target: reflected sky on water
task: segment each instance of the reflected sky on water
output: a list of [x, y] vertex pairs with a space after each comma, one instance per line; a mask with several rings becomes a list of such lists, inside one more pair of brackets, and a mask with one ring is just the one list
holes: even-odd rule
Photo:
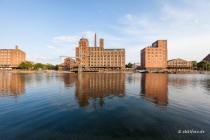
[[[0, 139], [94, 139], [191, 139], [210, 139], [210, 112], [209, 108], [210, 104], [210, 75], [172, 74], [142, 74], [138, 73], [134, 74], [111, 73], [103, 74], [94, 73], [76, 74], [58, 74], [54, 73], [34, 74], [0, 73]], [[202, 134], [194, 134], [184, 133], [188, 130], [193, 130], [201, 132], [206, 131]]]

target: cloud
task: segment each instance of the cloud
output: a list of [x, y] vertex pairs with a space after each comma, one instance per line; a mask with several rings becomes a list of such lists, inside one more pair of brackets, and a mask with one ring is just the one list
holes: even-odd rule
[[53, 40], [54, 43], [73, 43], [79, 40], [80, 37], [76, 36], [57, 36], [59, 37], [54, 37]]
[[[88, 39], [89, 40], [93, 40], [94, 38], [95, 32], [89, 31], [86, 31], [82, 32], [82, 35], [83, 37]], [[79, 40], [78, 39], [78, 41], [79, 41]]]
[[53, 46], [47, 45], [47, 48], [54, 50], [55, 48]]
[[[210, 25], [210, 19], [208, 15], [210, 11], [208, 7], [201, 4], [197, 1], [192, 4], [188, 0], [187, 5], [185, 2], [184, 7], [175, 6], [168, 2], [169, 3], [163, 3], [159, 5], [160, 10], [154, 15], [146, 15], [140, 14], [138, 15], [126, 14], [118, 20], [118, 26], [108, 26], [117, 32], [121, 33], [121, 39], [124, 39], [123, 43], [118, 43], [122, 48], [126, 48], [127, 62], [135, 62], [139, 60], [140, 56], [139, 51], [143, 48], [150, 45], [155, 41], [159, 39], [168, 39], [168, 47], [169, 59], [177, 58], [178, 57], [189, 60], [195, 60], [199, 61], [203, 59], [203, 57], [207, 55], [209, 50], [209, 41], [210, 31], [209, 33]], [[205, 8], [206, 12], [203, 12]]]

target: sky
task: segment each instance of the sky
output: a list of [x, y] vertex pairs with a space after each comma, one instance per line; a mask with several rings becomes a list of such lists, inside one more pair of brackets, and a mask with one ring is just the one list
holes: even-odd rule
[[75, 49], [78, 45], [79, 39], [83, 37], [89, 39], [89, 45], [93, 47], [94, 41], [94, 34], [97, 33], [97, 44], [99, 47], [99, 39], [104, 38], [104, 48], [125, 48], [126, 52], [126, 63], [130, 62], [133, 63], [140, 62], [140, 50], [150, 45], [157, 40], [165, 39], [168, 40], [168, 60], [172, 59], [179, 58], [189, 61], [195, 60], [199, 62], [210, 53], [210, 0], [0, 0], [0, 49], [14, 49], [17, 44], [26, 54], [26, 59], [35, 63], [45, 63], [58, 64], [62, 63], [64, 58], [59, 57], [64, 56], [75, 57]]

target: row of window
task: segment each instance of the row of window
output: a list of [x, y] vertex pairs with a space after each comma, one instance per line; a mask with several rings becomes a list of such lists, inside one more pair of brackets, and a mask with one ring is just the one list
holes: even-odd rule
[[114, 59], [124, 59], [124, 57], [111, 57], [107, 56], [109, 57], [90, 57], [90, 59], [111, 59], [109, 58]]
[[107, 55], [101, 56], [97, 55], [99, 56], [96, 55], [94, 56], [89, 56], [92, 57], [101, 57], [99, 58], [106, 57], [124, 57], [124, 55], [118, 55], [120, 56], [114, 55], [116, 56], [111, 55], [105, 56]]
[[[148, 57], [158, 57], [159, 56], [158, 55], [155, 56], [151, 55], [153, 56], [148, 55]], [[160, 54], [159, 57], [162, 57], [162, 54], [161, 56]], [[166, 57], [165, 56], [164, 54], [163, 57]]]
[[3, 56], [5, 57], [1, 56], [0, 58], [10, 58], [10, 56], [7, 57]]
[[161, 58], [150, 58], [152, 59], [148, 58], [148, 60], [165, 60]]
[[186, 64], [190, 62], [188, 62], [169, 62], [169, 64]]
[[[149, 51], [161, 51], [163, 49], [153, 48], [151, 49], [146, 49]], [[164, 47], [163, 50], [166, 50]]]
[[115, 52], [117, 51], [113, 52], [109, 52], [103, 51], [104, 52], [99, 52], [95, 51], [97, 52], [91, 52], [91, 55], [102, 54], [100, 55], [105, 54], [122, 54], [122, 52]]
[[0, 52], [4, 53], [2, 52], [11, 52], [9, 50], [7, 51], [0, 51]]
[[[92, 64], [88, 66], [121, 66], [119, 65], [114, 64], [108, 65], [104, 65], [96, 64]], [[123, 66], [123, 65], [122, 64], [122, 66]]]
[[165, 61], [148, 61], [148, 63], [165, 63]]
[[107, 63], [111, 63], [109, 62], [114, 63], [116, 63], [119, 62], [117, 63], [124, 62], [124, 60], [121, 61], [121, 60], [116, 61], [118, 60], [108, 61], [101, 61], [91, 60], [90, 63], [104, 63], [102, 62]]
[[[151, 54], [155, 54], [155, 53], [155, 52], [151, 52]], [[159, 52], [160, 55], [161, 53], [162, 55], [162, 52]], [[157, 51], [156, 54], [158, 54], [158, 53]], [[150, 52], [147, 53], [150, 54]], [[164, 52], [163, 52], [164, 54], [166, 53]]]
[[9, 62], [0, 62], [0, 64], [7, 64], [11, 62]]
[[5, 60], [0, 60], [1, 61], [10, 61], [10, 59], [3, 59]]
[[[100, 61], [107, 60], [107, 61], [114, 60], [119, 60], [120, 61], [122, 59], [89, 59], [92, 61], [96, 61], [96, 60]], [[85, 60], [84, 58], [83, 60]], [[124, 60], [123, 58], [122, 60]]]
[[0, 55], [10, 55], [10, 53], [6, 54], [8, 53], [0, 53]]
[[188, 64], [176, 64], [178, 65], [174, 64], [168, 64], [168, 66], [187, 66], [192, 65], [190, 63]]

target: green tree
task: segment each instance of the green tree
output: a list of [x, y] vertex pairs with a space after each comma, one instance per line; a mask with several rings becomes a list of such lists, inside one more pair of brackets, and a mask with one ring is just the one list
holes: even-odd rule
[[48, 63], [44, 66], [46, 66], [46, 69], [51, 70], [52, 70], [56, 67], [53, 65]]
[[126, 68], [132, 68], [133, 66], [133, 65], [130, 61], [126, 66]]
[[58, 70], [58, 65], [55, 65], [54, 68], [54, 70]]
[[44, 67], [45, 66], [41, 63], [37, 63], [34, 65], [34, 69], [37, 69], [35, 70], [39, 69], [43, 69]]
[[26, 65], [25, 62], [22, 62], [18, 67], [18, 68], [23, 69], [25, 69]]
[[197, 61], [192, 61], [193, 69], [197, 69]]
[[210, 62], [206, 61], [207, 60], [203, 60], [197, 64], [198, 71], [199, 70], [210, 70]]
[[29, 69], [33, 67], [34, 66], [30, 63], [32, 62], [25, 61], [27, 62], [22, 62], [19, 66], [19, 68], [24, 69]]

